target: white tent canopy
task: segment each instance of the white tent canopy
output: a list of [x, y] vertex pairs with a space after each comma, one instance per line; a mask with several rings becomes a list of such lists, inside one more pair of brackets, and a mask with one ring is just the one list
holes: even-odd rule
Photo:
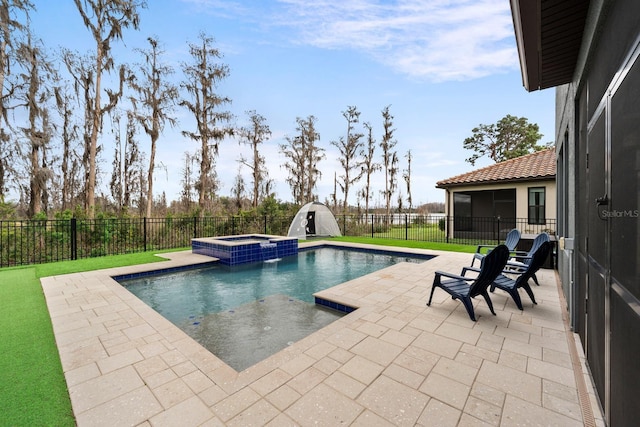
[[340, 230], [333, 214], [327, 206], [318, 202], [310, 202], [302, 207], [297, 213], [290, 226], [288, 232], [288, 237], [295, 237], [299, 239], [305, 239], [309, 237], [328, 236], [341, 236]]

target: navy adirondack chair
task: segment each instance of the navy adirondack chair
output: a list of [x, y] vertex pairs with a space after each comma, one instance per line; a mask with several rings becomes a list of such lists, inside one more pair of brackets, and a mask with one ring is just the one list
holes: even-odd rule
[[[521, 237], [521, 232], [517, 229], [511, 229], [507, 234], [505, 240], [504, 245], [506, 245], [510, 252], [514, 252]], [[496, 245], [478, 245], [476, 252], [473, 256], [471, 266], [473, 266], [476, 259], [481, 261], [487, 254], [481, 251], [485, 250], [489, 253]]]
[[528, 282], [529, 279], [534, 277], [535, 274], [543, 264], [552, 248], [552, 244], [549, 240], [541, 243], [535, 252], [533, 253], [527, 268], [523, 271], [516, 273], [505, 271], [506, 274], [517, 275], [516, 279], [503, 274], [498, 275], [490, 287], [490, 291], [493, 293], [496, 287], [508, 293], [512, 298], [520, 310], [524, 310], [519, 293], [520, 288], [525, 290], [534, 304], [537, 304], [532, 290]]
[[[526, 252], [516, 251], [515, 256], [507, 262], [506, 269], [507, 271], [511, 271], [515, 273], [525, 271], [532, 260], [533, 255], [540, 247], [545, 242], [550, 242], [550, 237], [548, 233], [542, 232], [535, 237], [530, 250]], [[532, 278], [537, 286], [539, 286], [538, 280], [534, 272]]]
[[476, 321], [472, 300], [476, 295], [482, 295], [490, 309], [491, 313], [495, 315], [492, 303], [488, 293], [488, 288], [494, 281], [499, 274], [503, 271], [509, 255], [509, 249], [504, 245], [500, 245], [496, 247], [483, 258], [477, 277], [471, 278], [440, 271], [435, 271], [435, 276], [427, 306], [431, 305], [434, 292], [436, 288], [440, 288], [451, 295], [454, 300], [459, 299], [465, 307], [472, 321]]

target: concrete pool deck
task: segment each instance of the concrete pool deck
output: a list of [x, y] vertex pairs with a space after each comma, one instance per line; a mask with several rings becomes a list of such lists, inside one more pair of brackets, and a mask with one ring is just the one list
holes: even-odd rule
[[566, 310], [554, 270], [541, 270], [538, 275], [541, 286], [534, 288], [538, 306], [523, 296], [524, 311], [518, 310], [508, 295], [498, 290], [491, 296], [498, 316], [491, 315], [482, 297], [475, 300], [477, 323], [470, 320], [461, 303], [452, 300], [444, 291], [436, 290], [432, 307], [425, 306], [436, 269], [457, 273], [471, 261], [471, 254], [418, 250], [400, 248], [404, 252], [439, 255], [422, 264], [402, 263], [320, 292], [323, 298], [360, 308], [341, 319], [242, 372], [236, 372], [114, 281], [111, 276], [212, 261], [209, 257], [183, 252], [165, 254], [166, 262], [50, 277], [41, 279], [77, 424], [81, 426], [148, 426], [351, 425], [374, 426], [411, 425], [435, 426], [604, 425], [576, 339], [566, 323]]

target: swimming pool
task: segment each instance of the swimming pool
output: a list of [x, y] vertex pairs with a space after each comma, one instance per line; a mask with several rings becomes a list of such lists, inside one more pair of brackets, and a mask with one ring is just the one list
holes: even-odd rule
[[120, 281], [128, 290], [183, 330], [202, 345], [237, 370], [242, 370], [345, 315], [314, 304], [314, 293], [400, 262], [422, 262], [429, 258], [402, 254], [368, 252], [327, 247], [316, 249], [300, 251], [297, 256], [287, 257], [275, 262], [266, 262], [232, 267], [221, 265], [200, 269]]

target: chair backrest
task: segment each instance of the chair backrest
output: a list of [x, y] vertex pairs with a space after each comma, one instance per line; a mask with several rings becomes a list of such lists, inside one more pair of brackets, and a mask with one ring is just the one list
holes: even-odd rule
[[528, 265], [526, 270], [516, 279], [516, 286], [526, 283], [541, 267], [544, 263], [548, 256], [552, 248], [552, 242], [546, 241], [540, 244], [537, 249], [532, 255], [532, 257]]
[[529, 256], [533, 256], [533, 255], [539, 248], [544, 242], [548, 242], [550, 241], [550, 237], [548, 233], [544, 232], [542, 232], [536, 236], [529, 251]]
[[503, 270], [507, 262], [510, 252], [506, 245], [499, 245], [486, 255], [482, 260], [480, 271], [476, 279], [471, 285], [469, 293], [471, 297], [482, 294], [493, 282]]
[[507, 235], [505, 240], [505, 244], [510, 251], [511, 251], [515, 250], [518, 243], [521, 237], [521, 234], [519, 230], [514, 228], [515, 229], [510, 230]]
[[550, 237], [548, 233], [542, 232], [537, 235], [534, 239], [531, 249], [527, 252], [527, 259], [524, 259], [523, 262], [526, 266], [527, 265], [531, 264], [533, 255], [537, 252], [541, 245], [546, 242], [550, 242]]

